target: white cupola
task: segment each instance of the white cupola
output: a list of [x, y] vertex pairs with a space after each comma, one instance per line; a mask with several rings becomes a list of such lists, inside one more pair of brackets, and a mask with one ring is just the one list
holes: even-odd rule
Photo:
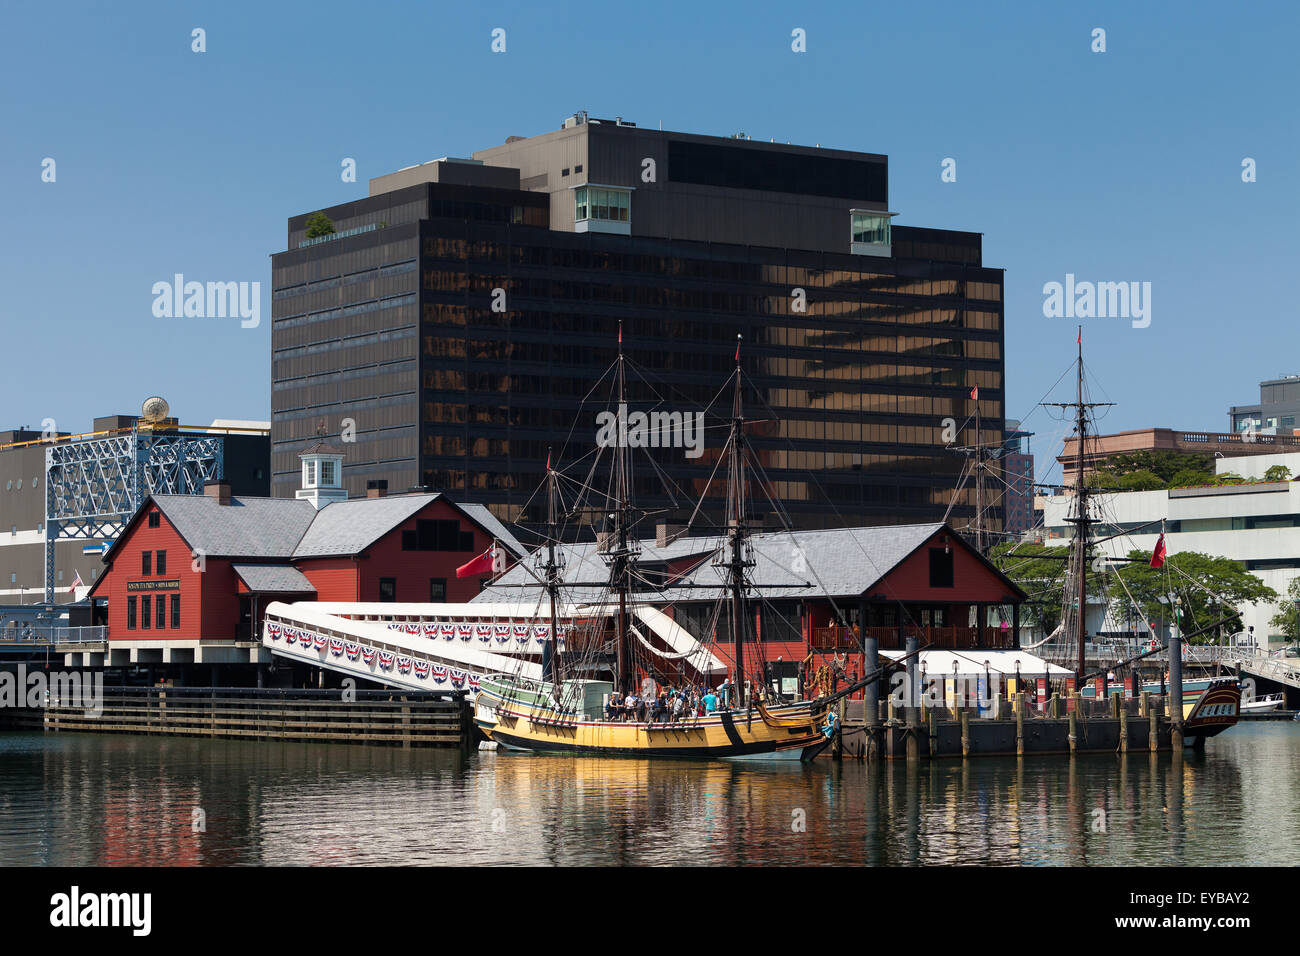
[[322, 440], [318, 440], [298, 455], [301, 461], [301, 486], [295, 493], [295, 498], [309, 500], [318, 511], [332, 502], [346, 500], [348, 495], [342, 484], [342, 464], [346, 453]]

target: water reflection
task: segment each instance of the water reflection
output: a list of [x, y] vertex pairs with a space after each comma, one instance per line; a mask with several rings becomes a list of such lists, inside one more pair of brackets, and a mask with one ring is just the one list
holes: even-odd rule
[[883, 764], [750, 765], [564, 758], [254, 742], [26, 734], [0, 735], [0, 865], [308, 865], [413, 863], [748, 865], [773, 863], [1082, 865], [1296, 863], [1300, 818], [1291, 795], [1300, 780], [1300, 727], [1281, 723], [1241, 727], [1212, 742], [1206, 755], [1128, 755]]

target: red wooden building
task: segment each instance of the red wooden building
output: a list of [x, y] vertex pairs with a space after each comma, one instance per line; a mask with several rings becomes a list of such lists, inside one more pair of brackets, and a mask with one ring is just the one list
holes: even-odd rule
[[[104, 556], [106, 567], [90, 592], [93, 598], [106, 598], [110, 646], [116, 642], [166, 642], [170, 651], [209, 642], [256, 642], [264, 607], [274, 600], [299, 600], [384, 602], [467, 601], [479, 592], [481, 577], [457, 579], [455, 569], [498, 542], [514, 560], [524, 549], [484, 506], [458, 504], [438, 493], [386, 495], [378, 489], [367, 498], [322, 500], [232, 497], [225, 483], [210, 483], [202, 496], [171, 495], [148, 497]], [[163, 660], [187, 660], [169, 653]]]

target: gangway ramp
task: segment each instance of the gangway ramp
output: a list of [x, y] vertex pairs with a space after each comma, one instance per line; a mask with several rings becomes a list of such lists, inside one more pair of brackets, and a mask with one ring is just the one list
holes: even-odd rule
[[[275, 602], [267, 607], [261, 642], [275, 655], [387, 685], [415, 689], [462, 689], [473, 693], [484, 675], [503, 673], [538, 681], [543, 677], [539, 658], [550, 635], [550, 604], [473, 602], [466, 604], [438, 604]], [[670, 617], [655, 608], [639, 607], [634, 612], [639, 639], [668, 660], [682, 660], [703, 673], [724, 673], [727, 666]], [[572, 622], [617, 614], [614, 605], [572, 605], [558, 608], [559, 636], [562, 651]], [[667, 650], [650, 646], [647, 634], [659, 639]]]

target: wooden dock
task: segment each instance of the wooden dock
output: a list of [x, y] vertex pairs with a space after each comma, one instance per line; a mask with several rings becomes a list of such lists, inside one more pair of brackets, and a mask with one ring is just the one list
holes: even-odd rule
[[469, 747], [473, 720], [463, 691], [352, 690], [346, 700], [342, 690], [172, 687], [103, 687], [102, 713], [96, 716], [79, 707], [52, 702], [44, 711], [43, 728], [48, 732], [117, 733], [347, 743], [405, 747], [428, 746]]

